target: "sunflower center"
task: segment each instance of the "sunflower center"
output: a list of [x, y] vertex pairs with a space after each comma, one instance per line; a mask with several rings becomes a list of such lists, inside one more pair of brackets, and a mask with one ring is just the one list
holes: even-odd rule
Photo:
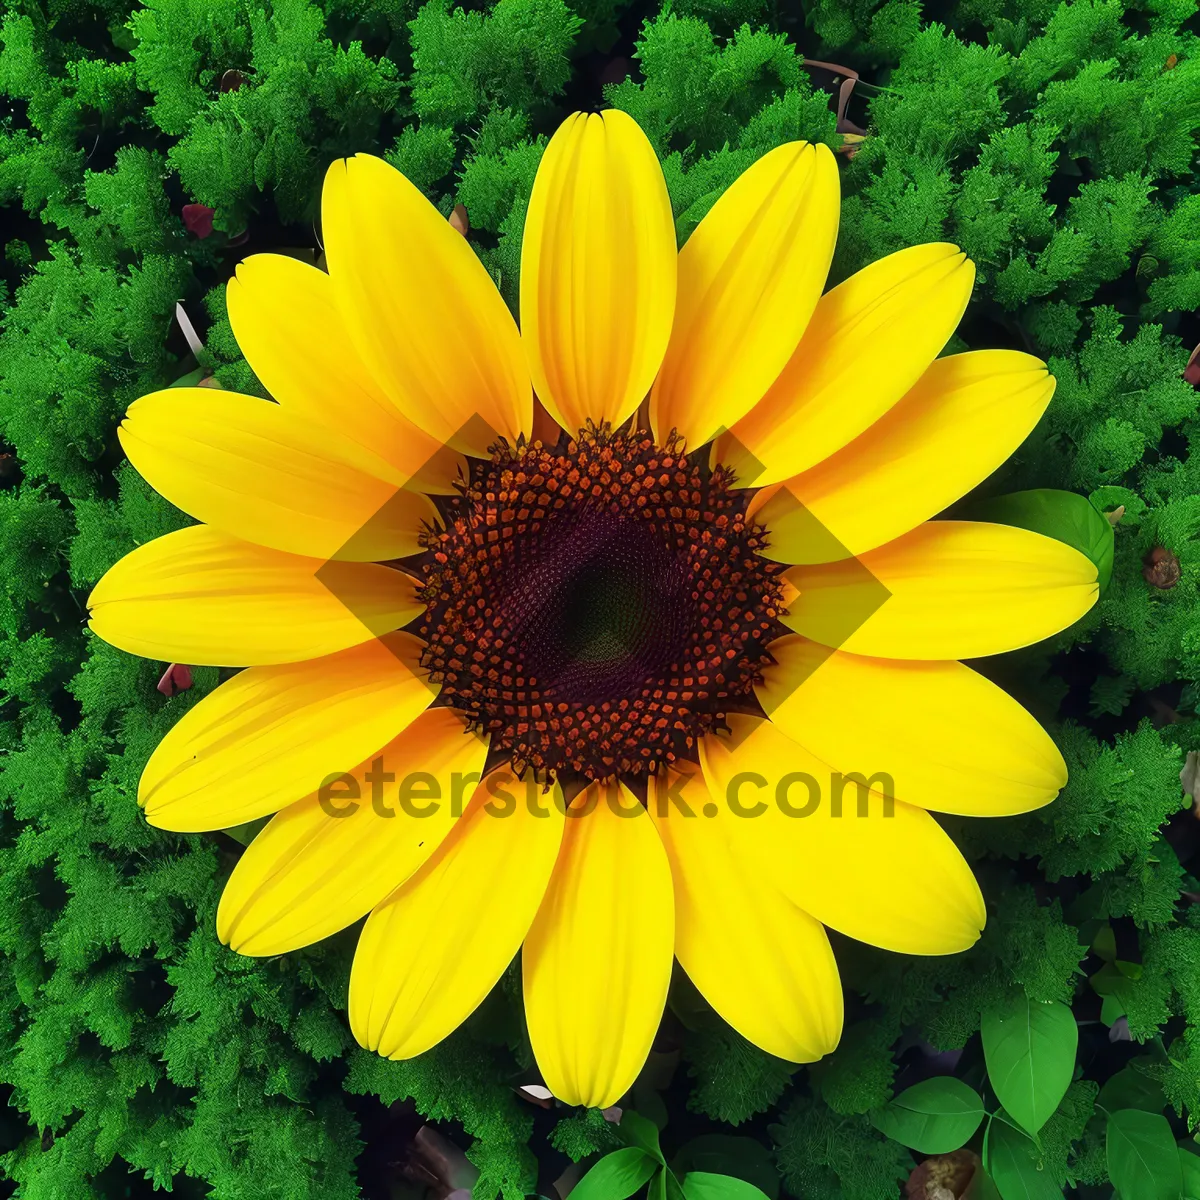
[[546, 520], [536, 563], [498, 603], [499, 625], [507, 644], [517, 647], [533, 682], [548, 696], [570, 697], [577, 703], [600, 703], [634, 693], [644, 681], [661, 675], [685, 650], [688, 604], [686, 569], [646, 522], [586, 503]]
[[549, 446], [499, 447], [490, 463], [474, 462], [461, 494], [445, 504], [446, 528], [430, 535], [424, 565], [426, 613], [421, 632], [428, 644], [425, 664], [442, 687], [441, 701], [462, 711], [519, 770], [596, 779], [651, 772], [681, 756], [693, 757], [698, 739], [719, 724], [728, 706], [748, 700], [766, 657], [765, 645], [781, 632], [779, 567], [758, 555], [764, 531], [745, 516], [748, 493], [734, 489], [728, 472], [692, 460], [676, 442], [660, 448], [647, 435], [603, 429]]

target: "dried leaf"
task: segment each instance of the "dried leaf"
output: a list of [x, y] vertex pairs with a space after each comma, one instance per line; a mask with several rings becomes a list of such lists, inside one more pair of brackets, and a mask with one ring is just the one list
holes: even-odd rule
[[845, 154], [848, 159], [852, 160], [861, 149], [861, 145], [865, 140], [865, 135], [850, 133], [844, 133], [842, 143], [835, 152]]
[[442, 1200], [449, 1200], [463, 1192], [469, 1194], [479, 1176], [479, 1171], [467, 1158], [462, 1150], [430, 1125], [425, 1125], [417, 1132], [412, 1144], [413, 1159], [408, 1166], [416, 1168], [436, 1185], [435, 1196]]
[[213, 222], [215, 210], [208, 206], [196, 203], [190, 203], [183, 206], [181, 215], [185, 226], [195, 237], [202, 240], [208, 238], [213, 232]]
[[191, 669], [188, 665], [172, 663], [168, 666], [157, 683], [157, 690], [169, 698], [178, 691], [189, 690], [193, 684]]
[[518, 1087], [516, 1091], [523, 1098], [543, 1108], [551, 1108], [554, 1104], [554, 1097], [552, 1092], [542, 1084], [529, 1084]]
[[842, 81], [837, 90], [836, 117], [836, 132], [861, 136], [865, 134], [866, 130], [856, 125], [846, 117], [846, 110], [855, 86], [858, 82], [860, 77], [857, 71], [841, 65], [807, 58], [802, 61], [804, 66], [831, 72], [834, 76], [843, 76]]
[[181, 303], [176, 303], [175, 310], [175, 316], [191, 352], [199, 359], [203, 353], [203, 345], [194, 327], [186, 313]]
[[573, 1163], [553, 1182], [553, 1186], [560, 1200], [566, 1200], [569, 1194], [585, 1173], [587, 1168], [581, 1163]]
[[1195, 387], [1200, 385], [1200, 343], [1193, 350], [1190, 355], [1183, 374], [1184, 379]]
[[[1194, 750], [1188, 750], [1184, 765], [1180, 773], [1180, 779], [1184, 793], [1195, 799], [1200, 788], [1200, 751]], [[1197, 812], [1196, 816], [1200, 816], [1200, 812]]]

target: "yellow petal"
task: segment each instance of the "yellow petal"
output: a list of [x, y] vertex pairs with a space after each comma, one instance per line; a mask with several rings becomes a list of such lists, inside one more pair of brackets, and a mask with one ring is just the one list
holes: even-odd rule
[[1032, 716], [1000, 688], [959, 662], [892, 661], [830, 650], [796, 635], [772, 642], [770, 649], [777, 662], [766, 670], [757, 694], [768, 716], [790, 736], [835, 770], [891, 777], [879, 789], [919, 808], [976, 816], [999, 816], [1026, 812], [1049, 803], [1066, 782], [1066, 766], [1057, 747]]
[[488, 446], [500, 435], [512, 441], [532, 428], [532, 393], [516, 324], [472, 247], [404, 176], [381, 159], [363, 154], [330, 165], [322, 195], [322, 219], [326, 254], [336, 302], [358, 352], [377, 384], [405, 417], [437, 439], [463, 451], [486, 457]]
[[524, 226], [520, 286], [522, 337], [536, 393], [553, 417], [572, 434], [591, 421], [621, 424], [632, 414], [646, 394], [661, 363], [671, 328], [676, 292], [676, 242], [671, 207], [661, 168], [649, 141], [633, 119], [617, 109], [598, 114], [573, 114], [559, 127], [540, 160]]
[[[978, 939], [986, 918], [982, 895], [972, 873], [950, 838], [927, 812], [891, 798], [838, 774], [770, 721], [746, 715], [728, 715], [729, 735], [705, 736], [699, 745], [704, 777], [739, 852], [750, 862], [753, 875], [771, 880], [788, 899], [826, 925], [852, 937], [889, 950], [914, 954], [944, 954], [965, 950]], [[872, 746], [865, 744], [862, 756], [873, 757]]]
[[270, 401], [221, 390], [200, 388], [169, 388], [134, 401], [117, 433], [134, 468], [166, 499], [195, 518], [244, 540], [297, 554], [357, 561], [380, 561], [418, 553], [421, 528], [437, 519], [436, 510], [426, 496], [403, 488], [407, 480], [376, 453], [343, 437], [336, 431]]
[[226, 288], [227, 311], [237, 342], [260, 381], [283, 408], [337, 430], [341, 435], [387, 460], [403, 478], [413, 480], [419, 490], [436, 494], [449, 494], [463, 464], [461, 457], [403, 417], [373, 379], [361, 360], [334, 300], [329, 274], [285, 254], [256, 254], [241, 262]]
[[566, 824], [561, 852], [543, 901], [524, 946], [523, 963], [525, 1007], [533, 1049], [548, 1088], [566, 1103], [604, 1108], [612, 1104], [632, 1085], [648, 1054], [663, 1011], [671, 972], [674, 922], [670, 868], [653, 824], [635, 797], [623, 786], [592, 785], [575, 800]]
[[760, 486], [780, 481], [810, 468], [849, 443], [896, 404], [926, 370], [956, 328], [972, 291], [975, 267], [955, 245], [934, 242], [899, 251], [864, 268], [822, 297], [795, 352], [760, 403], [717, 443], [717, 458], [734, 469], [742, 484]]
[[791, 1062], [814, 1062], [834, 1049], [840, 1039], [843, 1019], [842, 991], [837, 967], [823, 926], [781, 893], [774, 880], [735, 848], [731, 814], [712, 803], [700, 771], [690, 764], [681, 773], [674, 770], [654, 777], [649, 808], [667, 852], [674, 880], [676, 911], [676, 955], [692, 981], [722, 1018], [760, 1049]]
[[316, 660], [278, 666], [251, 667], [227, 681], [186, 713], [157, 746], [141, 776], [138, 799], [152, 826], [183, 832], [228, 828], [268, 815], [313, 792], [330, 777], [351, 770], [420, 715], [439, 691], [421, 675], [418, 665], [423, 644], [409, 634], [396, 633]]
[[[937, 521], [926, 523], [890, 543], [852, 559], [824, 565], [791, 567], [785, 577], [798, 592], [783, 620], [794, 631], [823, 644], [859, 654], [908, 659], [969, 658], [1005, 652], [1040, 641], [1077, 621], [1095, 602], [1099, 592], [1096, 566], [1078, 551], [1057, 540], [1024, 529], [978, 522]], [[881, 584], [891, 594], [855, 628], [848, 631], [844, 614], [861, 606], [865, 587], [873, 590]]]
[[172, 532], [130, 552], [104, 574], [89, 597], [90, 629], [110, 644], [142, 657], [199, 665], [238, 666], [279, 664], [320, 657], [364, 642], [409, 623], [423, 610], [408, 576], [377, 564], [328, 562], [255, 546], [203, 524]]
[[694, 449], [731, 426], [759, 402], [796, 349], [824, 286], [837, 234], [839, 207], [839, 178], [833, 155], [826, 146], [793, 141], [769, 152], [747, 169], [722, 195], [689, 238], [679, 255], [679, 290], [674, 323], [666, 357], [650, 398], [650, 419], [660, 444], [674, 427]]
[[365, 925], [355, 956], [350, 984], [349, 1011], [352, 1030], [361, 1045], [392, 1059], [408, 1059], [435, 1045], [465, 1020], [491, 991], [517, 953], [542, 900], [560, 848], [564, 824], [561, 793], [552, 798], [530, 776], [522, 783], [504, 767], [490, 774], [478, 790], [460, 824], [419, 871], [375, 908]]
[[252, 956], [270, 956], [311, 944], [357, 921], [422, 866], [459, 821], [481, 778], [487, 746], [451, 709], [429, 709], [339, 783], [330, 785], [278, 813], [246, 849], [224, 890], [217, 917], [217, 935], [235, 951]]
[[1043, 414], [1053, 394], [1056, 382], [1039, 359], [1016, 351], [986, 349], [937, 359], [896, 405], [856, 439], [813, 468], [755, 496], [756, 517], [770, 532], [768, 558], [787, 563], [829, 562], [878, 547], [942, 511], [994, 472], [1026, 438]]

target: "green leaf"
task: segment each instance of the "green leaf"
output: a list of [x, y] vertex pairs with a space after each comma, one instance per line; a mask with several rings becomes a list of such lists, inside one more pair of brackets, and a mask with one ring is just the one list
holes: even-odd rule
[[1115, 540], [1114, 527], [1088, 498], [1071, 492], [1054, 489], [1035, 489], [998, 497], [971, 505], [964, 514], [972, 519], [996, 522], [1030, 530], [1057, 539], [1080, 551], [1096, 565], [1101, 592], [1107, 587], [1112, 574]]
[[1182, 1189], [1184, 1200], [1200, 1200], [1200, 1155], [1180, 1145], [1178, 1151], [1182, 1177]]
[[1166, 1103], [1161, 1084], [1131, 1066], [1127, 1065], [1108, 1079], [1102, 1087], [1096, 1101], [1096, 1106], [1110, 1113], [1120, 1109], [1136, 1109], [1157, 1113], [1162, 1111]]
[[984, 1143], [984, 1165], [1002, 1200], [1063, 1200], [1061, 1189], [1056, 1185], [1053, 1176], [1038, 1167], [1035, 1157], [1037, 1150], [1031, 1139], [999, 1115], [990, 1122]]
[[626, 1147], [612, 1152], [599, 1160], [578, 1183], [571, 1192], [573, 1200], [626, 1200], [640, 1190], [660, 1166], [654, 1159], [639, 1147]]
[[652, 1178], [647, 1194], [647, 1200], [686, 1200], [685, 1194], [679, 1181], [671, 1170], [665, 1166]]
[[975, 1132], [983, 1118], [984, 1110], [982, 1100], [974, 1090], [957, 1078], [942, 1075], [919, 1083], [899, 1094], [886, 1107], [872, 1111], [870, 1117], [872, 1124], [888, 1137], [910, 1148], [926, 1154], [943, 1154], [961, 1148]]
[[745, 1181], [734, 1177], [703, 1172], [691, 1172], [683, 1179], [683, 1192], [686, 1200], [768, 1200], [760, 1189]]
[[1078, 1028], [1070, 1008], [1060, 1002], [1042, 1003], [1032, 1001], [1022, 993], [983, 1014], [982, 1035], [984, 1054], [991, 1085], [1004, 1108], [1026, 1131], [1035, 1135], [1055, 1111], [1072, 1079], [1078, 1042]]
[[754, 1138], [721, 1134], [706, 1134], [693, 1139], [680, 1148], [671, 1165], [676, 1175], [685, 1176], [692, 1171], [735, 1176], [757, 1186], [772, 1200], [778, 1197], [780, 1179], [768, 1150]]
[[666, 1163], [660, 1147], [659, 1130], [653, 1122], [631, 1110], [625, 1110], [617, 1127], [617, 1133], [628, 1146], [639, 1148], [659, 1162]]
[[666, 1106], [660, 1094], [647, 1078], [650, 1072], [647, 1067], [634, 1082], [629, 1098], [629, 1106], [642, 1118], [648, 1120], [660, 1131], [666, 1127], [669, 1118]]
[[1106, 1155], [1110, 1179], [1122, 1200], [1181, 1200], [1183, 1192], [1182, 1166], [1170, 1125], [1162, 1114], [1133, 1109], [1122, 1109], [1110, 1113], [1107, 1122]]
[[202, 366], [181, 377], [168, 386], [173, 387], [193, 387], [198, 385], [201, 379], [205, 378], [208, 373]]
[[1088, 980], [1092, 989], [1103, 998], [1101, 1014], [1102, 1021], [1109, 1027], [1121, 1016], [1125, 1014], [1137, 995], [1139, 972], [1134, 970], [1138, 965], [1115, 960], [1107, 963]]
[[1116, 993], [1107, 995], [1103, 999], [1101, 1009], [1101, 1022], [1110, 1029], [1121, 1017], [1126, 1015], [1126, 1009], [1124, 1003]]

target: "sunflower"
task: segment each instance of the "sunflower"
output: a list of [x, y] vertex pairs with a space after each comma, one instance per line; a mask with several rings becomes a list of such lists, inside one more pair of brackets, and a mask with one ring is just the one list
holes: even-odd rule
[[964, 313], [975, 271], [958, 247], [940, 242], [897, 251], [823, 294], [839, 222], [839, 176], [828, 148], [795, 141], [764, 154], [726, 190], [678, 251], [665, 180], [652, 146], [630, 116], [613, 111], [569, 117], [545, 147], [524, 222], [518, 327], [472, 247], [399, 172], [371, 155], [334, 162], [323, 185], [324, 270], [270, 253], [243, 261], [226, 293], [235, 338], [273, 401], [207, 389], [170, 388], [134, 402], [119, 432], [131, 463], [159, 493], [199, 522], [134, 549], [104, 576], [90, 598], [92, 630], [114, 646], [153, 659], [242, 668], [189, 710], [155, 749], [137, 796], [152, 825], [189, 833], [271, 818], [234, 868], [218, 910], [218, 936], [243, 955], [281, 955], [365, 919], [352, 970], [348, 1016], [359, 1043], [394, 1059], [423, 1053], [467, 1019], [520, 952], [529, 1035], [547, 1086], [568, 1103], [608, 1106], [630, 1086], [651, 1048], [676, 958], [718, 1014], [755, 1045], [790, 1062], [813, 1062], [837, 1045], [843, 1020], [840, 981], [825, 927], [892, 951], [939, 955], [970, 947], [985, 924], [984, 900], [970, 870], [931, 812], [994, 817], [1048, 804], [1067, 778], [1061, 754], [1033, 718], [994, 684], [956, 660], [1027, 646], [1072, 623], [1095, 602], [1098, 572], [1081, 553], [1031, 531], [933, 517], [995, 470], [1035, 426], [1054, 389], [1044, 363], [1021, 352], [984, 350], [937, 358]]

